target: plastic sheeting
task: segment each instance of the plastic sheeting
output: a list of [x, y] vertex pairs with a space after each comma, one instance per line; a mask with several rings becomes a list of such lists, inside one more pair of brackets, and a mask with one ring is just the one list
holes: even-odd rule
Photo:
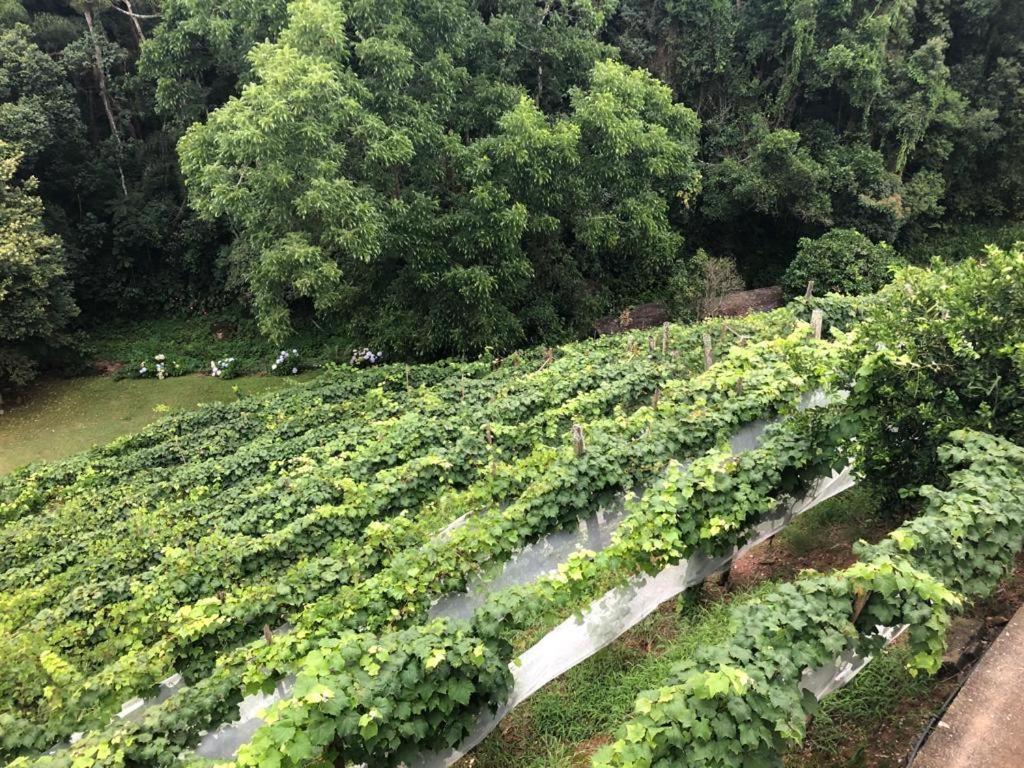
[[[819, 700], [850, 682], [872, 659], [871, 655], [862, 656], [848, 648], [831, 664], [816, 668], [808, 669], [803, 672], [801, 687], [811, 691]], [[893, 642], [907, 630], [907, 624], [896, 627], [876, 627], [876, 632], [885, 640], [886, 644]]]
[[579, 619], [572, 617], [558, 625], [519, 657], [510, 667], [514, 680], [511, 693], [506, 703], [495, 712], [481, 713], [469, 735], [459, 747], [448, 751], [425, 755], [411, 763], [411, 768], [438, 768], [451, 765], [482, 741], [509, 712], [545, 685], [599, 651], [653, 612], [663, 603], [725, 568], [737, 556], [781, 531], [794, 517], [852, 486], [853, 480], [848, 469], [818, 481], [803, 498], [782, 503], [773, 515], [756, 526], [745, 544], [724, 555], [714, 557], [698, 554], [664, 570], [655, 576], [641, 576], [626, 586], [613, 589], [594, 602]]
[[[572, 528], [554, 531], [539, 538], [502, 563], [494, 572], [473, 579], [467, 591], [442, 597], [431, 607], [429, 618], [469, 619], [489, 594], [505, 588], [529, 583], [554, 570], [575, 552], [585, 549], [598, 552], [608, 546], [614, 532], [625, 516], [625, 493], [609, 493], [599, 500], [598, 511]], [[254, 694], [240, 702], [238, 719], [204, 735], [195, 750], [197, 756], [218, 759], [229, 759], [235, 755], [239, 747], [248, 742], [262, 723], [258, 713], [273, 703], [289, 696], [294, 684], [294, 677], [288, 676], [282, 680], [272, 695]], [[583, 654], [568, 656], [568, 662], [559, 660], [564, 648], [546, 662], [540, 661], [547, 651], [540, 649], [532, 655], [539, 660], [535, 664], [550, 663], [553, 670], [561, 665], [561, 670], [545, 678], [539, 673], [530, 692], [515, 701], [514, 706], [552, 679], [598, 650], [645, 616], [671, 595], [661, 598], [628, 625], [616, 631], [615, 624], [607, 624], [608, 635], [602, 644]], [[731, 450], [736, 453], [753, 449], [759, 445], [768, 421], [758, 420], [741, 427], [730, 441]], [[801, 407], [816, 407], [825, 401], [820, 393], [811, 393], [802, 399]], [[643, 606], [671, 580], [670, 576], [655, 588], [652, 594], [645, 593], [637, 598], [636, 606]], [[461, 516], [439, 533], [442, 537], [466, 521]], [[615, 601], [625, 608], [627, 600], [620, 596]], [[710, 572], [721, 568], [729, 561], [729, 556]], [[671, 593], [677, 595], [685, 585]], [[569, 642], [576, 642], [574, 638], [566, 637]], [[642, 494], [642, 487], [634, 490]]]
[[[586, 611], [581, 622], [570, 618], [550, 632], [511, 666], [515, 681], [510, 699], [498, 713], [481, 715], [472, 734], [459, 748], [442, 755], [425, 756], [416, 768], [449, 765], [478, 743], [509, 711], [553, 679], [600, 650], [668, 600], [723, 568], [740, 552], [780, 531], [793, 517], [852, 485], [848, 470], [821, 481], [802, 499], [781, 504], [775, 515], [759, 524], [745, 546], [723, 556], [712, 558], [698, 555], [653, 577], [645, 577], [606, 594]], [[430, 617], [469, 618], [489, 594], [507, 587], [528, 583], [554, 570], [572, 554], [583, 549], [599, 551], [606, 547], [625, 515], [625, 493], [607, 494], [599, 501], [597, 512], [570, 529], [551, 532], [525, 547], [490, 573], [474, 579], [466, 592], [443, 597], [431, 607]], [[295, 677], [289, 676], [280, 681], [272, 693], [248, 695], [240, 702], [238, 718], [203, 734], [194, 752], [199, 758], [232, 759], [240, 746], [248, 742], [263, 723], [260, 715], [267, 707], [291, 695]], [[136, 720], [150, 707], [166, 700], [185, 686], [180, 676], [175, 674], [163, 681], [155, 697], [127, 701], [117, 717]], [[769, 420], [756, 420], [739, 429], [730, 442], [732, 451], [738, 453], [758, 447]], [[800, 408], [819, 407], [829, 400], [823, 392], [805, 394]], [[444, 536], [465, 522], [465, 516], [452, 522], [437, 535]], [[273, 631], [275, 635], [291, 629], [285, 624]]]

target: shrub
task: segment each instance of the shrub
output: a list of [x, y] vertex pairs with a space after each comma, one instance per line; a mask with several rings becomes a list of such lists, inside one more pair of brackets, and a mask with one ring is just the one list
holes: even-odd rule
[[379, 351], [375, 352], [367, 347], [360, 348], [356, 348], [352, 350], [352, 355], [350, 359], [350, 365], [357, 367], [366, 367], [378, 364], [383, 361], [383, 352]]
[[885, 288], [866, 310], [866, 319], [853, 332], [849, 361], [854, 381], [849, 403], [859, 423], [860, 468], [886, 490], [931, 482], [938, 476], [937, 447], [952, 429], [967, 428], [985, 430], [1018, 442], [1024, 437], [1024, 386], [1020, 383], [1024, 362], [1024, 253], [1019, 249], [1004, 251], [991, 246], [983, 259], [968, 259], [943, 269], [937, 260], [930, 271], [911, 266], [897, 271], [893, 283]]
[[214, 361], [210, 361], [210, 376], [219, 378], [228, 379], [234, 378], [237, 375], [234, 356]]
[[183, 375], [186, 371], [178, 361], [169, 361], [165, 354], [158, 354], [153, 357], [151, 361], [145, 360], [138, 365], [137, 378], [156, 378], [160, 380], [170, 377]]
[[690, 261], [674, 274], [670, 287], [670, 308], [675, 318], [686, 320], [700, 319], [716, 314], [725, 296], [736, 291], [742, 291], [746, 287], [733, 259], [724, 257], [712, 257], [703, 249], [699, 249]]
[[296, 348], [291, 350], [280, 350], [274, 363], [271, 364], [271, 373], [281, 376], [293, 375], [298, 374], [301, 369], [299, 354]]
[[798, 244], [796, 257], [787, 269], [783, 277], [783, 288], [788, 296], [803, 295], [809, 281], [813, 281], [816, 293], [862, 294], [876, 291], [887, 282], [889, 265], [895, 260], [895, 253], [891, 246], [884, 242], [876, 244], [858, 231], [850, 229], [832, 229], [817, 239], [801, 238]]
[[1024, 222], [1008, 221], [988, 222], [958, 223], [915, 240], [899, 248], [900, 254], [908, 263], [925, 266], [934, 258], [938, 258], [945, 262], [954, 262], [970, 257], [978, 257], [983, 254], [987, 245], [993, 245], [1006, 250], [1010, 249], [1018, 242], [1024, 242]]

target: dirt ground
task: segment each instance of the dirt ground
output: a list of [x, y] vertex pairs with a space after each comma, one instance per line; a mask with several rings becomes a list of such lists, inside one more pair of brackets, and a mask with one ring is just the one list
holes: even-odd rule
[[[840, 744], [839, 754], [830, 756], [828, 765], [845, 768], [900, 768], [907, 765], [907, 759], [934, 716], [971, 671], [973, 664], [960, 669], [944, 669], [928, 683], [926, 692], [912, 700], [903, 700], [878, 723], [867, 743], [852, 733], [848, 743]], [[820, 540], [833, 541], [830, 546], [801, 553], [788, 546], [780, 546], [767, 542], [751, 550], [734, 563], [730, 577], [732, 588], [740, 587], [767, 580], [791, 580], [803, 569], [814, 569], [823, 572], [848, 566], [855, 561], [851, 546], [859, 537], [875, 542], [888, 533], [889, 526], [881, 521], [874, 521], [865, 529], [838, 524], [830, 525], [820, 532]], [[972, 604], [963, 614], [964, 619], [977, 621], [982, 625], [980, 652], [987, 648], [1024, 602], [1024, 554], [1020, 554], [1013, 573], [1007, 576], [990, 597]], [[814, 725], [812, 721], [804, 749], [793, 753], [787, 763], [796, 766], [824, 766], [814, 752]]]

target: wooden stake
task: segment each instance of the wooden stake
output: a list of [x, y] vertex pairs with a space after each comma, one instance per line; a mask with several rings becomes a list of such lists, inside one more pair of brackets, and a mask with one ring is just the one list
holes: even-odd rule
[[670, 323], [665, 322], [662, 327], [662, 354], [664, 355], [668, 353], [669, 331]]
[[804, 295], [805, 300], [810, 300], [813, 296], [814, 280], [809, 280], [806, 287], [805, 296]]
[[703, 336], [703, 343], [704, 361], [705, 369], [709, 369], [714, 364], [712, 341], [710, 334], [706, 333]]
[[812, 310], [811, 319], [811, 324], [814, 338], [819, 340], [822, 338], [823, 318], [823, 312], [819, 309]]
[[858, 589], [856, 593], [857, 597], [854, 606], [854, 611], [850, 621], [854, 623], [857, 621], [872, 593], [869, 591], [862, 591]]
[[541, 365], [538, 370], [543, 370], [547, 366], [552, 363], [554, 359], [554, 355], [553, 348], [545, 348], [544, 358]]
[[656, 388], [652, 394], [651, 403], [653, 407], [657, 406], [660, 400], [661, 392], [660, 388]]
[[273, 635], [269, 625], [265, 624], [263, 628], [263, 635], [266, 642], [268, 646], [273, 644]]
[[585, 453], [585, 446], [584, 433], [582, 425], [574, 424], [571, 430], [574, 453], [577, 458], [582, 457]]
[[494, 437], [490, 424], [485, 424], [485, 438], [489, 448], [490, 460], [490, 471], [492, 479], [493, 479], [496, 473], [496, 463], [493, 448]]

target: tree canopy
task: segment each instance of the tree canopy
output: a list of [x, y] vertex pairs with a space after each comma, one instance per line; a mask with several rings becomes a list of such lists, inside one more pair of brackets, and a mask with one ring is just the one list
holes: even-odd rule
[[239, 95], [186, 132], [179, 147], [192, 202], [203, 216], [227, 219], [236, 233], [231, 258], [249, 285], [265, 333], [282, 338], [289, 332], [289, 304], [307, 298], [319, 313], [344, 312], [361, 317], [367, 333], [415, 356], [471, 352], [490, 344], [506, 348], [578, 318], [585, 298], [575, 299], [585, 279], [644, 289], [681, 259], [682, 236], [669, 220], [698, 192], [698, 121], [691, 110], [673, 101], [669, 89], [648, 73], [602, 58], [583, 71], [570, 56], [569, 65], [547, 70], [552, 82], [572, 83], [559, 110], [545, 113], [545, 98], [494, 68], [487, 55], [496, 33], [462, 0], [352, 4], [347, 14], [331, 0], [296, 0], [288, 5], [289, 20], [276, 41], [259, 45], [250, 53], [252, 78]]
[[45, 232], [42, 223], [42, 203], [35, 194], [36, 186], [34, 177], [18, 183], [15, 178], [21, 157], [10, 144], [0, 141], [0, 380], [16, 384], [25, 383], [34, 376], [39, 351], [67, 339], [65, 333], [67, 323], [78, 313], [67, 277], [62, 244], [58, 238]]
[[470, 354], [587, 332], [596, 318], [634, 302], [663, 298], [695, 274], [694, 253], [731, 258], [752, 286], [778, 282], [802, 239], [841, 229], [901, 248], [945, 227], [1021, 216], [1024, 199], [1024, 5], [1003, 0], [540, 0], [224, 0], [3, 0], [0, 10], [0, 136], [22, 155], [17, 181], [36, 176], [45, 231], [62, 239], [70, 284], [86, 324], [90, 318], [235, 306], [254, 313], [267, 336], [281, 340], [299, 320], [331, 324], [400, 357]]

